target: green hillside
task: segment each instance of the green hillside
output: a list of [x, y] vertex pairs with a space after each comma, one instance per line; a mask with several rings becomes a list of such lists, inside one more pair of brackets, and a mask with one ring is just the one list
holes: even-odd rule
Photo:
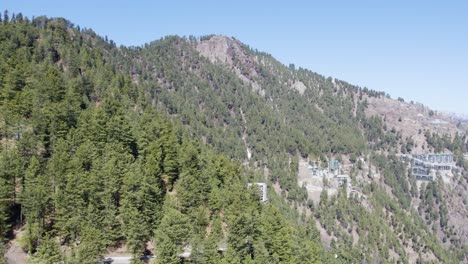
[[[467, 260], [468, 247], [448, 220], [448, 189], [438, 180], [419, 187], [406, 169], [406, 165], [396, 154], [411, 152], [414, 143], [394, 129], [387, 128], [382, 117], [366, 115], [367, 98], [387, 97], [383, 93], [359, 87], [291, 65], [287, 68], [269, 55], [252, 49], [235, 39], [220, 36], [186, 37], [170, 36], [139, 47], [118, 47], [111, 41], [96, 35], [91, 29], [81, 29], [65, 19], [40, 17], [32, 19], [5, 12], [0, 24], [0, 247], [3, 252], [8, 251], [8, 242], [16, 239], [32, 263], [92, 263], [123, 246], [133, 256], [154, 254], [156, 263], [361, 263], [463, 262]], [[312, 159], [324, 166], [331, 158], [354, 164], [349, 175], [353, 185], [363, 196], [349, 196], [346, 185], [339, 187], [335, 196], [322, 191], [319, 204], [313, 201], [305, 187], [298, 184], [299, 163]], [[427, 133], [428, 145], [452, 151], [457, 157], [457, 175], [461, 186], [468, 186], [468, 176], [463, 155], [468, 148], [467, 133], [452, 137]], [[268, 186], [268, 203], [260, 202], [256, 188], [247, 187], [252, 182], [265, 182]], [[380, 172], [381, 178], [372, 177], [371, 170]], [[227, 49], [209, 53], [221, 45]], [[190, 256], [182, 260], [180, 254], [188, 252]]]

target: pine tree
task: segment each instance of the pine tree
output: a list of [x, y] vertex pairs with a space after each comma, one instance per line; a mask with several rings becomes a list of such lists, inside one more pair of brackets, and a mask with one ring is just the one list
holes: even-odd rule
[[162, 164], [162, 151], [160, 143], [156, 140], [150, 144], [146, 152], [145, 156], [140, 159], [125, 176], [123, 180], [122, 203], [121, 209], [126, 237], [131, 249], [135, 253], [143, 250], [146, 243], [153, 235], [153, 231], [157, 228], [162, 215], [162, 205], [164, 197], [162, 182], [162, 174], [161, 170]]
[[20, 176], [21, 160], [16, 151], [0, 150], [0, 242], [4, 242], [3, 241], [6, 235], [11, 226], [10, 225], [11, 210], [17, 199], [16, 198], [15, 183]]
[[163, 124], [161, 130], [161, 140], [163, 148], [163, 171], [168, 183], [168, 189], [171, 190], [173, 185], [177, 178], [179, 173], [178, 168], [178, 155], [177, 150], [179, 147], [179, 145], [171, 123], [167, 119]]
[[[24, 214], [28, 223], [28, 232], [31, 239], [35, 236], [40, 239], [45, 223], [45, 219], [48, 209], [50, 196], [50, 185], [46, 176], [42, 174], [41, 166], [37, 158], [33, 156], [29, 165], [25, 173], [24, 190], [21, 194], [21, 198], [22, 206], [24, 210]], [[35, 241], [30, 240], [28, 251], [31, 252], [35, 250], [33, 246]], [[32, 225], [36, 223], [38, 224], [37, 233], [32, 235]]]
[[175, 209], [168, 203], [166, 203], [164, 211], [164, 216], [162, 219], [155, 236], [156, 246], [156, 254], [158, 257], [158, 263], [179, 263], [180, 261], [178, 255], [183, 252], [183, 246], [190, 236], [190, 229], [187, 216]]
[[200, 163], [201, 163], [198, 151], [194, 145], [190, 143], [185, 143], [181, 149], [179, 161], [181, 169], [180, 178], [176, 186], [176, 190], [178, 194], [178, 200], [182, 210], [186, 212], [192, 208], [196, 208], [207, 199], [210, 187], [206, 178], [207, 175], [203, 174], [200, 167]]
[[62, 260], [62, 258], [60, 254], [59, 246], [54, 239], [50, 234], [46, 234], [45, 236], [41, 238], [41, 241], [33, 258], [33, 263], [36, 258], [38, 261], [38, 263], [54, 263], [58, 262]]
[[243, 260], [248, 257], [251, 257], [254, 252], [254, 248], [253, 248], [255, 240], [257, 237], [259, 232], [257, 228], [257, 224], [253, 215], [249, 215], [246, 213], [242, 213], [237, 216], [230, 228], [228, 239], [228, 252], [230, 256], [235, 255], [239, 256], [240, 259]]
[[288, 227], [281, 217], [279, 211], [275, 207], [267, 206], [264, 210], [264, 214], [262, 218], [262, 228], [261, 230], [262, 234], [262, 238], [265, 242], [265, 247], [270, 254], [276, 260], [282, 263], [288, 263], [293, 262], [292, 248], [292, 242], [290, 232], [288, 229]]

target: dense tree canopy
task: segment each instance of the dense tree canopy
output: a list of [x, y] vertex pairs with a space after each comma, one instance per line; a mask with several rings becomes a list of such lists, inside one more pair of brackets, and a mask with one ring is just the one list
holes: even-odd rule
[[[22, 229], [21, 247], [37, 263], [90, 263], [123, 244], [135, 257], [148, 252], [153, 244], [158, 263], [181, 263], [180, 254], [190, 253], [189, 261], [197, 263], [345, 263], [397, 261], [408, 262], [405, 242], [424, 244], [439, 261], [463, 260], [463, 251], [456, 256], [449, 255], [412, 209], [411, 201], [421, 195], [426, 217], [448, 231], [447, 206], [436, 184], [424, 186], [419, 193], [414, 181], [407, 181], [406, 167], [396, 156], [379, 153], [396, 149], [411, 150], [412, 144], [396, 131], [388, 131], [380, 117], [364, 115], [368, 102], [357, 96], [381, 97], [383, 93], [361, 88], [293, 66], [286, 67], [268, 55], [239, 44], [240, 54], [233, 54], [231, 68], [211, 62], [196, 50], [197, 43], [213, 36], [183, 38], [172, 36], [138, 47], [119, 47], [88, 29], [81, 29], [65, 19], [40, 17], [31, 19], [5, 12], [0, 28], [0, 252], [4, 251], [6, 242], [13, 237], [13, 229]], [[310, 200], [305, 189], [297, 184], [299, 159], [309, 157], [324, 161], [329, 157], [347, 155], [354, 161], [368, 155], [384, 178], [380, 184], [372, 181], [361, 186], [368, 199], [366, 205], [357, 197], [348, 197], [345, 186], [335, 196], [323, 191], [318, 206]], [[463, 155], [467, 148], [466, 134], [452, 138], [425, 133], [429, 143], [434, 149], [447, 148], [456, 153], [461, 167], [465, 166]], [[248, 187], [248, 182], [267, 181], [269, 204], [260, 202], [257, 190]], [[320, 240], [324, 233], [332, 239], [329, 247], [322, 246]], [[291, 87], [300, 82], [309, 89], [300, 92]], [[353, 242], [352, 231], [360, 235], [359, 242]], [[390, 195], [382, 185], [391, 187]]]

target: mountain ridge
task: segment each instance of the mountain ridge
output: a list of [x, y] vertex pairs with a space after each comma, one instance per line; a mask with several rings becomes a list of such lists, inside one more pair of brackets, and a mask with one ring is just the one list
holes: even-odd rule
[[[120, 47], [88, 30], [82, 30], [65, 20], [39, 17], [31, 21], [19, 16], [0, 25], [1, 62], [0, 66], [1, 142], [1, 179], [8, 187], [0, 192], [1, 197], [21, 197], [11, 203], [1, 199], [1, 230], [11, 230], [11, 223], [24, 229], [22, 248], [38, 261], [50, 258], [70, 262], [89, 261], [122, 243], [137, 257], [152, 243], [160, 262], [179, 260], [179, 256], [191, 247], [191, 261], [246, 263], [292, 263], [407, 262], [426, 261], [447, 262], [466, 261], [468, 232], [464, 220], [468, 215], [464, 208], [468, 182], [466, 155], [468, 146], [466, 128], [450, 122], [430, 123], [435, 120], [444, 121], [444, 117], [418, 104], [390, 100], [387, 94], [360, 87], [301, 68], [287, 67], [268, 54], [253, 50], [233, 38], [216, 36], [188, 37], [169, 36], [140, 47]], [[439, 172], [435, 181], [417, 181], [401, 156], [423, 151], [429, 153], [454, 153], [453, 170]], [[243, 190], [249, 181], [267, 183], [269, 205], [260, 204], [254, 193]], [[310, 175], [308, 166], [324, 172], [324, 177]], [[379, 109], [384, 103], [394, 105], [395, 109]], [[414, 110], [408, 121], [404, 115], [409, 108]], [[416, 132], [407, 126], [412, 123], [421, 130]], [[320, 189], [315, 198], [308, 190]], [[44, 197], [35, 203], [29, 197]], [[227, 251], [218, 255], [218, 245]], [[327, 173], [336, 165], [336, 174]], [[25, 212], [16, 212], [23, 205]]]

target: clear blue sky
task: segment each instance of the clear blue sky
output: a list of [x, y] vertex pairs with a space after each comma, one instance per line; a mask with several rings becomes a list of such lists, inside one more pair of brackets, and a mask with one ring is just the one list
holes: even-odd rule
[[192, 35], [221, 34], [233, 36], [252, 47], [271, 54], [285, 64], [293, 63], [299, 66], [358, 85], [390, 93], [394, 98], [401, 97], [423, 103], [437, 110], [457, 112], [468, 114], [468, 1], [273, 1], [202, 1], [119, 1], [82, 0], [77, 1], [36, 0], [0, 0], [0, 9], [31, 16], [46, 15], [52, 17], [63, 17], [82, 27], [91, 28], [100, 35], [107, 36], [118, 44], [129, 45], [140, 45], [167, 35]]

